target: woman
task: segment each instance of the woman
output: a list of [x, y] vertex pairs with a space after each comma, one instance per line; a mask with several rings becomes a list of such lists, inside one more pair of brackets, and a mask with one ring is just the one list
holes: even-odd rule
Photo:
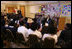
[[55, 25], [53, 24], [49, 24], [49, 25], [45, 27], [43, 33], [44, 31], [44, 34], [42, 39], [43, 41], [46, 37], [50, 37], [55, 39], [55, 43], [57, 43], [57, 37], [56, 32], [57, 34], [57, 28], [53, 26]]
[[42, 35], [40, 31], [39, 32], [40, 26], [38, 23], [33, 22], [30, 29], [28, 31], [29, 36], [31, 34], [37, 35], [40, 39], [42, 36]]
[[58, 45], [59, 45], [64, 48], [71, 48], [71, 24], [67, 23], [65, 26], [64, 30], [62, 31], [58, 39]]

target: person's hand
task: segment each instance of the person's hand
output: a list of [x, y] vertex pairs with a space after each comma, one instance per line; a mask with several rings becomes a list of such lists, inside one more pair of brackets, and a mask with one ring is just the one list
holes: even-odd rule
[[40, 27], [40, 28], [41, 29], [37, 30], [41, 32], [42, 28]]

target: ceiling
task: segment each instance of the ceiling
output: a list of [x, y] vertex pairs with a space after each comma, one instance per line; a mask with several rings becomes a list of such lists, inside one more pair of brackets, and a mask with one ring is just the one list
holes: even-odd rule
[[64, 2], [62, 3], [67, 2], [69, 1], [1, 1], [1, 4], [16, 4], [25, 5], [29, 5], [40, 4], [51, 3], [57, 3], [62, 2], [60, 3]]
[[34, 4], [38, 4], [49, 3], [54, 3], [59, 1], [1, 1], [1, 3], [8, 4], [20, 4], [27, 5]]

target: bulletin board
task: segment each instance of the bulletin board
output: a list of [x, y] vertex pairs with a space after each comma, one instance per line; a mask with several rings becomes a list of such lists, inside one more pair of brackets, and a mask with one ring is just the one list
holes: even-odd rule
[[8, 13], [10, 13], [14, 12], [14, 7], [8, 7]]
[[14, 10], [18, 8], [16, 7], [7, 7], [8, 11], [8, 13], [13, 13], [14, 12], [15, 14], [16, 10]]
[[55, 15], [56, 15], [60, 16], [61, 12], [61, 4], [59, 3], [57, 4], [52, 4], [42, 5], [41, 12], [42, 13], [46, 14], [46, 15], [50, 14], [51, 16], [51, 17]]
[[71, 4], [63, 4], [62, 7], [62, 11], [61, 12], [62, 16], [71, 17]]
[[70, 22], [70, 19], [67, 18], [71, 17], [71, 4], [67, 3], [63, 3], [65, 4], [61, 4], [61, 17], [59, 19], [59, 24], [58, 28], [59, 30], [63, 30], [65, 25], [66, 21], [69, 22]]

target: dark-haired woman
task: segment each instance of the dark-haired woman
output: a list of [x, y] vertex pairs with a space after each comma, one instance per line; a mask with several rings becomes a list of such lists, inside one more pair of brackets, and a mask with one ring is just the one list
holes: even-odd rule
[[49, 25], [45, 27], [47, 28], [43, 29], [46, 31], [43, 31], [44, 33], [42, 40], [43, 40], [47, 37], [50, 37], [55, 39], [55, 43], [57, 43], [57, 38], [58, 38], [56, 34], [57, 33], [57, 29], [58, 28], [54, 27], [54, 25]]
[[69, 23], [68, 22], [65, 26], [64, 30], [62, 31], [58, 39], [58, 45], [59, 45], [63, 48], [71, 48], [71, 24]]

